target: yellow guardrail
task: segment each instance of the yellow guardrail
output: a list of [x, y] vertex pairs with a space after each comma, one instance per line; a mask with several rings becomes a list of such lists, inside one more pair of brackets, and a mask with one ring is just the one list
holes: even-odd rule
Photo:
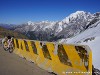
[[92, 75], [92, 53], [89, 47], [85, 45], [79, 45], [65, 44], [61, 44], [53, 42], [46, 42], [38, 41], [28, 40], [18, 39], [14, 39], [14, 49], [15, 47], [14, 53], [15, 53], [24, 58], [26, 58], [26, 59], [35, 63], [40, 67], [43, 69], [44, 69], [50, 72], [53, 72], [59, 75]]

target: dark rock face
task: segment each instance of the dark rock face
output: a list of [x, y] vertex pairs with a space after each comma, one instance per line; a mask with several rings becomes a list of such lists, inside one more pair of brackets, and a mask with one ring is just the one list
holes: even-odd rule
[[92, 71], [92, 75], [100, 75], [100, 70], [97, 69], [93, 67]]

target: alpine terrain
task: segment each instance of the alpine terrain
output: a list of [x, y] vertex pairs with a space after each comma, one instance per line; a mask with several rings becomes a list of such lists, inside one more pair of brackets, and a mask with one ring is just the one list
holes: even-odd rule
[[76, 12], [71, 14], [67, 17], [61, 21], [52, 22], [50, 21], [34, 22], [29, 21], [28, 23], [20, 25], [13, 26], [9, 29], [11, 29], [18, 32], [25, 34], [28, 38], [35, 40], [48, 41], [58, 41], [60, 43], [65, 43], [84, 44], [89, 45], [93, 53], [93, 63], [94, 67], [100, 70], [100, 58], [99, 53], [100, 55], [100, 49], [99, 51], [100, 47], [100, 12], [99, 12], [92, 14], [90, 12], [80, 11], [76, 11]]

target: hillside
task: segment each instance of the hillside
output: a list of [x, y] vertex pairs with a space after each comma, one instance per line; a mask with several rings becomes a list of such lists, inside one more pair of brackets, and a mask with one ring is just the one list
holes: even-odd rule
[[28, 39], [26, 36], [20, 33], [6, 29], [0, 26], [0, 38], [2, 38], [8, 35], [14, 36], [15, 38], [19, 38]]

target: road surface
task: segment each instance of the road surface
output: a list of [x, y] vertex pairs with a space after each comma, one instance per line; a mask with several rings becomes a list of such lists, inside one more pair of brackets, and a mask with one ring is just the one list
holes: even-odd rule
[[8, 51], [4, 51], [0, 43], [0, 75], [54, 75], [52, 74], [51, 74], [44, 70], [38, 67], [37, 65], [26, 60], [13, 53], [9, 53]]

